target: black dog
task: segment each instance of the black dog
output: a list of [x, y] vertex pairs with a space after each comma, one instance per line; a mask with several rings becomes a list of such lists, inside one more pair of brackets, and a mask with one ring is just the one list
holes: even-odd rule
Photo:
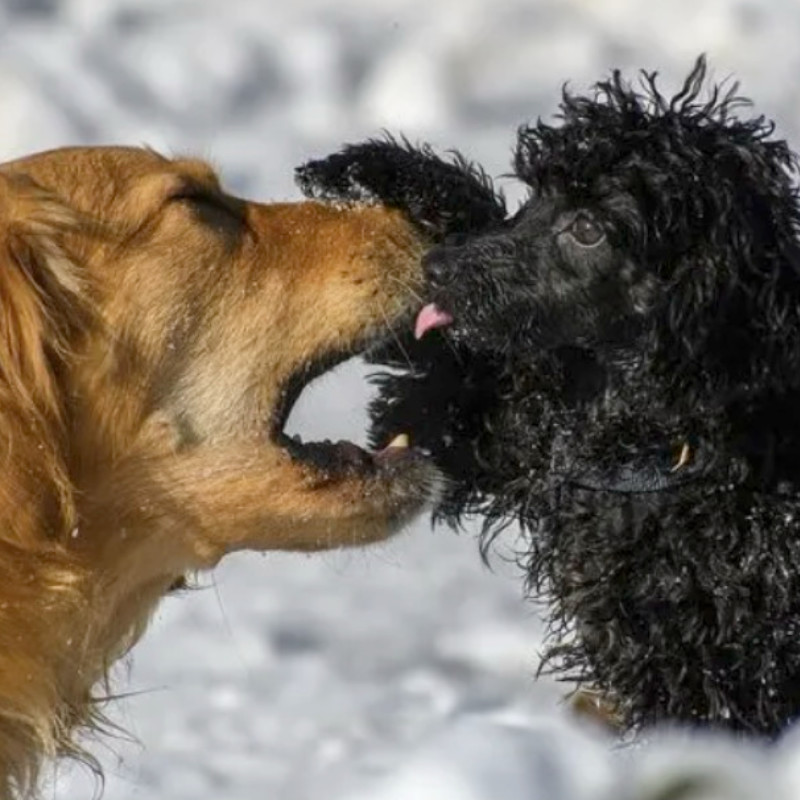
[[511, 217], [481, 172], [460, 159], [448, 165], [429, 153], [390, 142], [362, 144], [300, 171], [301, 184], [309, 191], [348, 198], [374, 197], [405, 209], [439, 244], [426, 256], [431, 293], [417, 320], [418, 336], [376, 355], [377, 361], [402, 370], [380, 378], [381, 394], [373, 407], [375, 441], [409, 429], [417, 445], [428, 448], [455, 481], [437, 514], [452, 521], [471, 511], [487, 515], [487, 529], [516, 516], [528, 532], [529, 550], [522, 555], [532, 590], [550, 601], [553, 643], [548, 664], [565, 677], [592, 683], [611, 696], [632, 726], [674, 718], [775, 735], [800, 713], [800, 205], [792, 179], [797, 160], [763, 118], [743, 118], [735, 89], [705, 88], [705, 63], [701, 58], [676, 97], [664, 98], [650, 74], [636, 90], [616, 73], [586, 98], [565, 93], [557, 125], [540, 123], [520, 129], [514, 173], [531, 188], [530, 199]]

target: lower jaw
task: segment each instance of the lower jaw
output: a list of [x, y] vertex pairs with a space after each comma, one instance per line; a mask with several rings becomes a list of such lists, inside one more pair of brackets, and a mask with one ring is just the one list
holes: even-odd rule
[[345, 440], [334, 442], [327, 440], [304, 443], [299, 436], [290, 437], [283, 434], [277, 434], [276, 441], [294, 460], [327, 475], [336, 475], [362, 477], [366, 478], [379, 473], [398, 469], [424, 458], [421, 452], [409, 447], [409, 437], [404, 434], [397, 435], [383, 448], [371, 451]]

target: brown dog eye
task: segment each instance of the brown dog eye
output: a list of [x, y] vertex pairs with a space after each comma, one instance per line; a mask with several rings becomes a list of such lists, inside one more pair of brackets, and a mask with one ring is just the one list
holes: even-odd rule
[[577, 215], [569, 227], [568, 231], [578, 244], [585, 247], [589, 247], [599, 244], [605, 237], [605, 233], [603, 229], [596, 221], [586, 214], [582, 213]]
[[170, 199], [174, 201], [188, 203], [194, 210], [203, 222], [213, 226], [224, 221], [241, 224], [244, 220], [235, 202], [229, 202], [223, 196], [199, 187], [188, 187], [174, 194]]

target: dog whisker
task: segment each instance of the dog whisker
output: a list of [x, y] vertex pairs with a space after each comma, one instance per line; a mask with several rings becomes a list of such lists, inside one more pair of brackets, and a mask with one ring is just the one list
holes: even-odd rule
[[391, 274], [386, 277], [391, 281], [399, 285], [404, 289], [422, 305], [426, 302], [424, 298], [419, 293], [410, 283], [397, 276]]
[[408, 353], [387, 314], [384, 306], [381, 300], [378, 298], [378, 304], [380, 312], [393, 339], [397, 347], [401, 353], [409, 369], [413, 369], [413, 361]]

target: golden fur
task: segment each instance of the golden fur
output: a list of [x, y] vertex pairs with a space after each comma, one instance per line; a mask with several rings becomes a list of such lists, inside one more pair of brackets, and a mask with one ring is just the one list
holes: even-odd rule
[[269, 429], [291, 376], [326, 356], [339, 357], [363, 347], [410, 311], [423, 243], [399, 213], [377, 206], [336, 206], [314, 203], [262, 205], [223, 193], [212, 169], [200, 160], [169, 160], [150, 151], [130, 148], [75, 148], [43, 153], [0, 168], [0, 799], [34, 794], [41, 759], [72, 753], [75, 730], [94, 723], [92, 688], [106, 679], [108, 667], [137, 640], [157, 602], [186, 572], [213, 567], [225, 554], [242, 548], [310, 550], [367, 543], [389, 535], [425, 503], [436, 473], [422, 458], [400, 457], [388, 469], [327, 471], [291, 457]]

